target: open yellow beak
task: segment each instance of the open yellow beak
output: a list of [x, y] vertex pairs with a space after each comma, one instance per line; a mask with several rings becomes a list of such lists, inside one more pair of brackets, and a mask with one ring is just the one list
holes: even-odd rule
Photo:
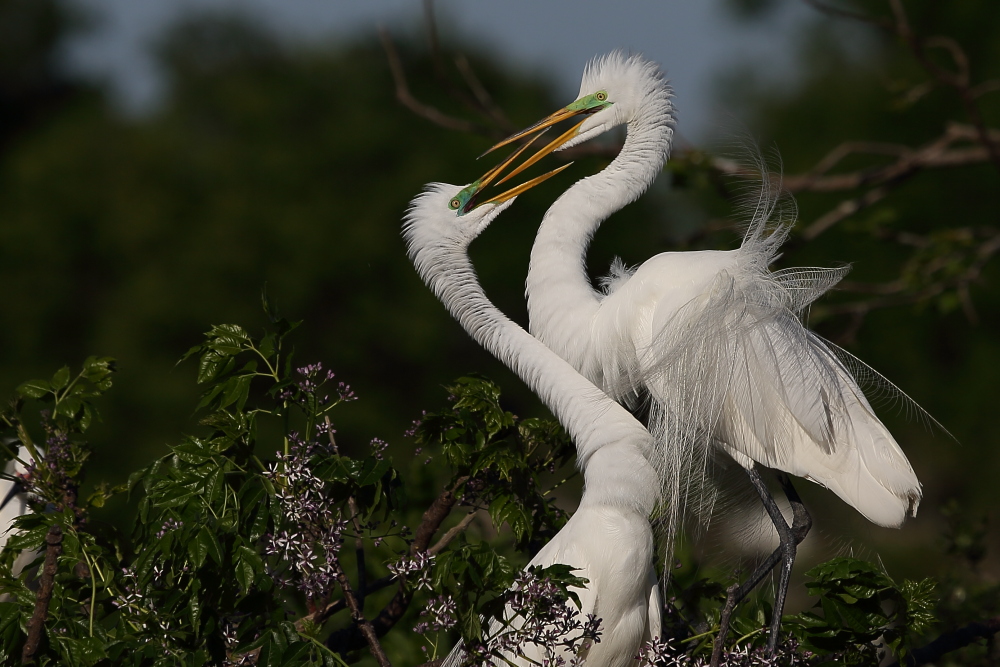
[[482, 203], [501, 203], [510, 199], [532, 188], [569, 167], [573, 163], [568, 163], [524, 183], [490, 199]]
[[529, 127], [510, 136], [496, 144], [479, 156], [480, 158], [499, 148], [514, 142], [522, 138], [542, 131], [560, 122], [584, 113], [590, 113], [590, 111], [585, 109], [578, 109], [564, 108], [557, 111]]
[[[525, 144], [502, 162], [482, 176], [471, 187], [475, 188], [475, 194], [470, 199], [464, 210], [468, 211], [483, 204], [492, 203], [502, 203], [534, 187], [569, 167], [572, 162], [555, 169], [482, 202], [477, 201], [477, 195], [496, 180], [500, 174], [523, 154], [544, 132], [546, 128], [541, 128], [533, 139]], [[542, 149], [517, 168], [495, 184], [502, 183], [535, 163], [559, 145], [561, 137]]]
[[[498, 143], [485, 152], [481, 157], [499, 148], [525, 137], [536, 135], [500, 165], [489, 171], [478, 183], [480, 188], [486, 187], [549, 128], [557, 123], [581, 115], [590, 115], [612, 105], [605, 90], [579, 98], [569, 105], [555, 112], [524, 130], [520, 131]], [[585, 120], [582, 120], [576, 124], [533, 155], [495, 184], [500, 185], [527, 169], [574, 138]], [[522, 192], [556, 174], [569, 165], [565, 165], [514, 189]], [[500, 196], [506, 198], [512, 196], [513, 190]]]

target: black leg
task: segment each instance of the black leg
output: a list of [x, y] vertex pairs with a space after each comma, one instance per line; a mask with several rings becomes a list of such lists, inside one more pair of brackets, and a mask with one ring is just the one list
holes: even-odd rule
[[811, 518], [786, 473], [778, 473], [778, 480], [791, 506], [793, 514], [792, 526], [788, 525], [756, 469], [748, 469], [747, 473], [759, 495], [766, 510], [779, 535], [779, 545], [769, 557], [755, 569], [742, 585], [732, 585], [727, 592], [727, 599], [720, 618], [720, 630], [716, 639], [710, 665], [718, 667], [728, 631], [731, 615], [737, 604], [744, 599], [779, 562], [782, 566], [774, 608], [768, 644], [768, 654], [773, 655], [776, 647], [788, 584], [798, 545], [806, 536], [811, 526]]
[[12, 485], [5, 497], [0, 502], [0, 511], [17, 495], [25, 490], [24, 485], [19, 481], [15, 481]]
[[787, 474], [779, 471], [777, 478], [791, 506], [793, 517], [792, 527], [788, 527], [783, 518], [781, 524], [788, 529], [789, 540], [783, 540], [779, 547], [782, 551], [782, 567], [773, 612], [770, 637], [768, 643], [768, 655], [773, 655], [778, 641], [784, 605], [786, 599], [790, 577], [798, 546], [804, 539], [810, 530], [812, 522], [811, 517], [805, 507], [793, 486]]

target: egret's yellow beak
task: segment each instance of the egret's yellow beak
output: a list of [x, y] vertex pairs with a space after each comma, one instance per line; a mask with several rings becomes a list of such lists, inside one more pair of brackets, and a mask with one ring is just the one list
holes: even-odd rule
[[[484, 187], [519, 156], [529, 146], [550, 127], [563, 121], [581, 115], [593, 114], [612, 105], [605, 90], [580, 98], [529, 127], [499, 142], [484, 153], [480, 157], [520, 139], [535, 134], [535, 137], [500, 165], [492, 170], [482, 179]], [[576, 136], [586, 118], [566, 131], [537, 152], [495, 184], [499, 185], [512, 178], [536, 163], [544, 157], [558, 149]], [[534, 185], [564, 169], [566, 165], [528, 183]]]
[[520, 139], [545, 130], [558, 123], [581, 114], [593, 112], [585, 109], [571, 109], [567, 107], [557, 111], [529, 127], [510, 136], [496, 144], [479, 156], [480, 158], [492, 152], [497, 149], [512, 143]]
[[[467, 200], [462, 211], [466, 213], [479, 206], [484, 204], [504, 202], [532, 188], [569, 167], [572, 163], [564, 165], [484, 201], [478, 201], [482, 191], [496, 180], [499, 175], [528, 149], [544, 132], [544, 127], [535, 137], [460, 193], [459, 200]], [[553, 149], [554, 141], [496, 183], [502, 183], [536, 162]]]
[[501, 203], [510, 199], [532, 188], [569, 167], [573, 163], [568, 163], [513, 188], [482, 203]]
[[[480, 157], [522, 138], [546, 129], [562, 121], [581, 115], [593, 114], [613, 105], [606, 91], [601, 91], [581, 97], [565, 107], [553, 113], [529, 127], [499, 142], [484, 153]], [[563, 143], [573, 136], [578, 128], [579, 124], [573, 128], [573, 133], [569, 137], [561, 136]]]

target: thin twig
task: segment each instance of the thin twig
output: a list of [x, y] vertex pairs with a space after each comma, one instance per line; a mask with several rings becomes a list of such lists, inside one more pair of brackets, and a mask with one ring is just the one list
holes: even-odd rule
[[848, 19], [877, 26], [886, 29], [891, 29], [892, 25], [888, 20], [873, 17], [860, 13], [822, 3], [817, 0], [803, 0], [804, 3], [823, 13], [830, 15]]
[[[842, 341], [850, 341], [859, 328], [867, 314], [875, 310], [912, 304], [930, 300], [948, 291], [954, 291], [958, 296], [965, 315], [973, 324], [978, 319], [968, 294], [969, 287], [981, 279], [982, 273], [986, 266], [996, 254], [1000, 253], [1000, 230], [985, 229], [986, 236], [975, 249], [974, 257], [962, 272], [944, 279], [935, 279], [934, 273], [945, 270], [954, 263], [963, 261], [962, 255], [951, 255], [936, 258], [923, 266], [919, 272], [930, 284], [921, 289], [915, 289], [911, 283], [901, 278], [880, 284], [866, 284], [844, 281], [837, 286], [841, 290], [873, 295], [877, 298], [830, 305], [815, 306], [814, 314], [818, 316], [848, 315], [851, 319], [848, 328], [837, 338]], [[911, 239], [906, 243], [925, 248], [930, 241], [925, 239]], [[896, 236], [897, 242], [903, 243], [902, 237], [911, 236], [900, 234]]]
[[28, 625], [27, 639], [22, 651], [22, 664], [34, 664], [34, 657], [39, 648], [54, 586], [54, 580], [58, 567], [58, 558], [61, 553], [62, 531], [58, 525], [52, 525], [46, 535], [46, 553], [34, 610]]
[[455, 537], [466, 529], [474, 519], [479, 510], [468, 513], [458, 524], [450, 529], [431, 547], [426, 551], [430, 554], [435, 555], [444, 549]]
[[357, 599], [354, 595], [348, 578], [339, 565], [334, 565], [337, 578], [340, 583], [346, 603], [351, 612], [354, 623], [368, 644], [372, 654], [376, 659], [381, 667], [392, 667], [379, 641], [376, 633], [371, 623], [364, 616]]
[[806, 227], [802, 233], [803, 239], [811, 240], [837, 223], [874, 204], [883, 199], [888, 193], [889, 189], [883, 186], [871, 189], [858, 197], [842, 201], [833, 209]]
[[362, 528], [358, 518], [359, 512], [355, 500], [352, 496], [348, 498], [348, 505], [352, 515], [352, 521], [356, 532], [355, 543], [355, 551], [356, 555], [358, 576], [357, 592], [358, 603], [363, 611], [367, 590], [367, 576], [365, 564], [365, 555], [362, 534]]
[[425, 104], [416, 99], [411, 92], [399, 57], [386, 29], [380, 27], [379, 32], [380, 37], [394, 81], [396, 97], [398, 101], [411, 111], [435, 124], [448, 129], [466, 133], [483, 134], [488, 134], [482, 127], [468, 121], [450, 116], [431, 106]]
[[[432, 538], [451, 511], [457, 501], [455, 494], [460, 486], [466, 482], [468, 478], [463, 476], [457, 479], [453, 487], [442, 492], [425, 512], [417, 529], [409, 550], [411, 555], [427, 551]], [[412, 599], [412, 591], [401, 580], [398, 591], [371, 623], [376, 636], [382, 636], [390, 630], [405, 613]], [[353, 650], [363, 645], [364, 638], [357, 635], [358, 625], [332, 633], [326, 643], [331, 649], [341, 651]], [[368, 588], [374, 590], [374, 585]]]
[[913, 650], [902, 662], [893, 663], [890, 667], [915, 667], [939, 661], [942, 656], [966, 646], [979, 639], [989, 639], [1000, 633], [1000, 617], [993, 617], [982, 623], [972, 623], [964, 627], [944, 633], [929, 644], [921, 648]]
[[455, 56], [455, 66], [474, 95], [481, 109], [490, 116], [492, 120], [505, 129], [506, 133], [513, 133], [516, 129], [504, 112], [495, 102], [474, 71], [467, 57], [463, 53]]
[[977, 99], [982, 96], [992, 92], [1000, 91], [1000, 79], [992, 79], [978, 84], [970, 89], [970, 94]]
[[[469, 513], [455, 526], [445, 533], [434, 545], [427, 549], [427, 553], [434, 555], [441, 552], [456, 536], [468, 528], [475, 517], [478, 510]], [[300, 629], [304, 628], [305, 624], [310, 621], [317, 624], [321, 624], [332, 615], [347, 607], [343, 599], [339, 599], [296, 621], [296, 626]], [[368, 585], [366, 590], [369, 594], [379, 591], [397, 581], [396, 575], [388, 575], [375, 580]]]
[[[992, 82], [986, 82], [982, 91], [978, 86], [969, 87], [970, 64], [967, 54], [955, 40], [946, 36], [921, 37], [913, 29], [901, 0], [887, 0], [894, 20], [880, 19], [822, 3], [817, 0], [802, 0], [807, 4], [826, 14], [874, 25], [899, 38], [905, 43], [921, 67], [937, 82], [953, 89], [959, 98], [971, 123], [976, 130], [979, 142], [986, 150], [990, 160], [1000, 170], [1000, 143], [993, 139], [976, 101], [983, 93], [1000, 88]], [[951, 71], [941, 67], [927, 56], [927, 47], [944, 49], [949, 52], [958, 71]]]
[[[963, 49], [952, 38], [939, 36], [925, 39], [921, 38], [913, 31], [901, 0], [888, 0], [895, 18], [895, 32], [908, 46], [919, 64], [930, 74], [942, 84], [952, 88], [958, 96], [972, 125], [976, 128], [979, 143], [986, 148], [994, 165], [1000, 170], [1000, 146], [991, 138], [990, 133], [976, 101], [976, 96], [969, 86], [968, 67], [968, 59]], [[958, 69], [957, 73], [940, 67], [927, 56], [926, 46], [944, 48], [950, 52]]]

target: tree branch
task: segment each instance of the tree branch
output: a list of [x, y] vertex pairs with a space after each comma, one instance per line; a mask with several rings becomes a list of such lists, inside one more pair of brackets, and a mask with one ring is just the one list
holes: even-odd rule
[[[440, 552], [459, 534], [468, 528], [478, 511], [476, 510], [467, 514], [457, 525], [450, 529], [431, 547], [427, 549], [427, 553], [434, 555]], [[310, 621], [317, 624], [321, 624], [332, 615], [346, 608], [344, 599], [339, 599], [296, 621], [296, 628], [303, 629], [306, 623]], [[371, 582], [367, 587], [366, 592], [370, 594], [379, 591], [397, 581], [396, 575], [388, 575]]]
[[[352, 521], [356, 532], [355, 543], [355, 550], [357, 563], [358, 577], [358, 605], [363, 610], [364, 606], [364, 602], [367, 592], [367, 574], [365, 564], [365, 555], [362, 534], [362, 528], [358, 516], [359, 512], [355, 500], [353, 496], [348, 498], [348, 505], [352, 515]], [[331, 442], [333, 438], [333, 433], [331, 428], [330, 434]]]
[[468, 527], [477, 514], [478, 510], [470, 512], [455, 526], [450, 529], [431, 547], [427, 550], [430, 554], [435, 555], [444, 549], [454, 538]]
[[[410, 555], [427, 551], [432, 538], [457, 502], [456, 491], [468, 478], [460, 477], [451, 488], [442, 492], [425, 512], [415, 534], [414, 540], [410, 546]], [[405, 613], [412, 598], [412, 593], [406, 585], [404, 581], [400, 581], [399, 588], [394, 596], [370, 624], [376, 636], [383, 636], [392, 628]], [[361, 636], [357, 624], [329, 635], [326, 644], [333, 650], [343, 652], [361, 647], [366, 638]]]
[[372, 654], [376, 659], [381, 667], [392, 667], [378, 640], [377, 635], [371, 623], [364, 616], [363, 611], [354, 595], [348, 578], [341, 568], [335, 564], [337, 578], [340, 583], [346, 603], [351, 612], [354, 625], [367, 642]]
[[422, 103], [412, 95], [399, 57], [385, 28], [379, 28], [380, 37], [394, 81], [396, 98], [404, 106], [417, 115], [441, 127], [461, 132], [488, 135], [489, 133], [483, 127], [465, 120], [450, 116], [431, 106]]
[[1000, 631], [1000, 617], [993, 617], [982, 623], [972, 623], [964, 627], [943, 634], [926, 646], [915, 650], [911, 653], [901, 662], [894, 663], [889, 667], [916, 667], [938, 661], [942, 656], [966, 646], [979, 639], [990, 639]]
[[54, 580], [58, 567], [58, 558], [61, 553], [62, 531], [58, 525], [52, 525], [49, 529], [46, 536], [46, 553], [34, 611], [28, 625], [27, 639], [22, 651], [22, 664], [26, 665], [35, 663], [34, 657], [39, 649], [54, 585]]
[[888, 30], [892, 28], [892, 23], [885, 19], [871, 17], [864, 14], [822, 3], [817, 0], [803, 0], [803, 2], [820, 12], [829, 15], [869, 24]]

